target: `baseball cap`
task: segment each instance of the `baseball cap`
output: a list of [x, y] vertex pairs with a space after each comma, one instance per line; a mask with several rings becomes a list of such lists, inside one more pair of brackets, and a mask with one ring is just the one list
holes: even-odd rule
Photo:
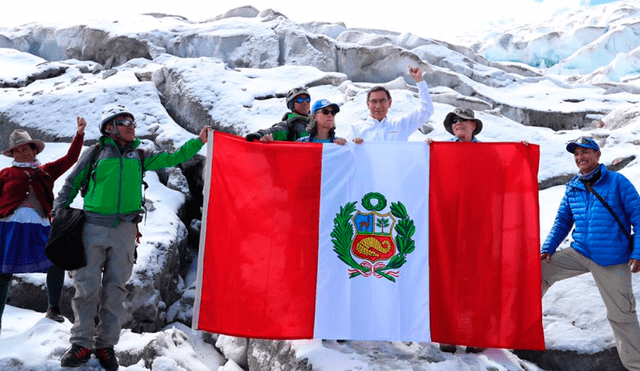
[[313, 104], [311, 111], [312, 115], [313, 114], [319, 110], [327, 107], [331, 106], [335, 108], [335, 112], [337, 113], [341, 110], [337, 104], [333, 103], [326, 99], [322, 99], [317, 101]]
[[592, 139], [587, 137], [580, 137], [574, 140], [573, 140], [567, 144], [566, 149], [569, 153], [574, 153], [575, 151], [576, 146], [579, 146], [585, 148], [590, 148], [594, 150], [595, 151], [599, 151], [600, 149], [599, 145]]

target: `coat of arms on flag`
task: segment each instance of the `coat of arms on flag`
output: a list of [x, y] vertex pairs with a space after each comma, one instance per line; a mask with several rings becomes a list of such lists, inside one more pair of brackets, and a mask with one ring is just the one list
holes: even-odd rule
[[414, 222], [410, 218], [404, 205], [400, 202], [392, 203], [389, 212], [381, 214], [387, 207], [387, 201], [383, 194], [375, 192], [369, 192], [363, 197], [361, 204], [369, 213], [356, 212], [356, 202], [350, 202], [341, 207], [334, 220], [335, 226], [331, 234], [334, 250], [342, 261], [349, 266], [348, 272], [350, 278], [361, 276], [366, 277], [385, 278], [393, 282], [401, 273], [397, 270], [407, 261], [407, 255], [414, 251], [415, 243], [412, 237], [415, 232]]

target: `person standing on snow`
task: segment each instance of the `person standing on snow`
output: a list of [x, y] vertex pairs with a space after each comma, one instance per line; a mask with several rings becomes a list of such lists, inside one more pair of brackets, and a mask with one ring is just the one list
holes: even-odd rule
[[[85, 152], [66, 180], [62, 189], [55, 200], [52, 215], [57, 211], [68, 207], [85, 184], [84, 201], [85, 223], [82, 237], [86, 256], [87, 265], [72, 272], [75, 290], [72, 306], [75, 318], [70, 337], [71, 346], [61, 357], [61, 367], [77, 367], [88, 361], [92, 353], [96, 355], [101, 366], [108, 371], [117, 370], [119, 366], [113, 348], [118, 343], [124, 310], [123, 303], [127, 293], [126, 284], [132, 273], [138, 232], [137, 225], [142, 219], [143, 209], [142, 181], [144, 171], [174, 166], [192, 158], [207, 141], [210, 128], [205, 125], [198, 137], [190, 140], [173, 153], [139, 150], [141, 141], [135, 137], [135, 116], [122, 105], [106, 109], [103, 113], [99, 128], [102, 135], [98, 144]], [[97, 314], [99, 320], [96, 326], [94, 319]]]
[[[579, 173], [568, 183], [552, 228], [541, 250], [542, 270], [542, 290], [543, 296], [552, 285], [559, 281], [591, 272], [607, 310], [607, 317], [615, 335], [617, 350], [623, 365], [629, 370], [640, 370], [640, 327], [636, 311], [636, 303], [632, 287], [631, 274], [640, 271], [640, 242], [636, 238], [631, 246], [631, 230], [640, 227], [640, 196], [631, 182], [621, 174], [609, 171], [599, 161], [601, 154], [599, 145], [592, 138], [582, 137], [566, 145], [566, 150], [573, 154]], [[569, 248], [556, 250], [572, 229], [573, 240]]]
[[310, 95], [307, 89], [302, 87], [298, 87], [290, 90], [287, 94], [286, 99], [287, 106], [291, 112], [287, 112], [282, 118], [282, 121], [269, 128], [258, 130], [257, 132], [249, 134], [245, 137], [247, 141], [259, 140], [263, 142], [278, 141], [295, 141], [300, 138], [310, 135], [306, 132], [306, 128], [309, 123], [310, 101]]
[[[483, 127], [483, 124], [481, 120], [475, 118], [474, 111], [468, 108], [457, 107], [453, 111], [448, 113], [444, 120], [443, 125], [448, 132], [455, 136], [448, 141], [453, 142], [479, 142], [475, 136], [480, 133]], [[455, 353], [457, 349], [456, 345], [440, 343], [439, 346], [440, 351], [450, 353]], [[486, 348], [467, 346], [466, 349], [467, 353], [482, 353]], [[425, 141], [430, 144], [434, 141], [430, 138]], [[468, 169], [469, 173], [475, 169]], [[473, 202], [473, 200], [469, 200], [469, 202]]]
[[391, 119], [387, 117], [388, 111], [392, 104], [390, 92], [382, 86], [373, 87], [367, 94], [367, 106], [370, 112], [370, 116], [364, 121], [354, 124], [351, 129], [351, 134], [347, 137], [357, 143], [361, 143], [364, 141], [407, 141], [410, 135], [429, 119], [433, 113], [434, 109], [426, 82], [424, 81], [422, 72], [419, 68], [409, 67], [409, 73], [416, 82], [418, 88], [420, 100], [420, 107], [415, 111], [405, 116], [398, 119]]
[[13, 273], [47, 272], [46, 281], [48, 304], [46, 317], [58, 322], [65, 322], [60, 312], [59, 303], [62, 291], [64, 278], [64, 270], [52, 264], [45, 254], [45, 247], [50, 233], [50, 222], [49, 218], [52, 207], [54, 181], [75, 164], [81, 152], [86, 124], [83, 118], [77, 117], [77, 131], [66, 155], [52, 162], [41, 164], [36, 157], [46, 147], [44, 142], [32, 139], [28, 132], [17, 128], [11, 135], [9, 147], [2, 151], [2, 155], [13, 158], [13, 165], [0, 171], [0, 245], [0, 331], [2, 315], [5, 307]]

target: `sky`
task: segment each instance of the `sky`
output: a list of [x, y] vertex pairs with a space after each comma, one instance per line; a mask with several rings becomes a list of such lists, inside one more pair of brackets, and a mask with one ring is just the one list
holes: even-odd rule
[[261, 11], [269, 8], [277, 10], [295, 22], [319, 21], [324, 22], [344, 22], [347, 27], [376, 28], [401, 32], [410, 32], [422, 37], [437, 38], [449, 41], [467, 33], [482, 31], [515, 23], [536, 23], [564, 10], [592, 4], [599, 4], [619, 0], [493, 0], [486, 2], [463, 0], [432, 1], [396, 0], [392, 2], [328, 0], [313, 3], [277, 0], [247, 0], [230, 5], [226, 2], [216, 1], [204, 2], [200, 0], [142, 0], [138, 1], [122, 0], [110, 0], [106, 2], [89, 2], [77, 0], [63, 0], [54, 2], [47, 0], [31, 0], [27, 2], [13, 1], [4, 4], [0, 13], [0, 26], [15, 26], [31, 22], [75, 22], [93, 19], [116, 19], [128, 14], [136, 14], [154, 12], [181, 15], [196, 21], [212, 18], [233, 8], [249, 4]]

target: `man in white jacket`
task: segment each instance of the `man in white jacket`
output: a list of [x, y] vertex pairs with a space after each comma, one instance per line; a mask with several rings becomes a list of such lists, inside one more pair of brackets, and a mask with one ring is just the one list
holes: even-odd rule
[[391, 96], [388, 90], [381, 86], [377, 86], [371, 89], [367, 95], [367, 105], [371, 114], [367, 119], [352, 126], [351, 132], [348, 138], [358, 143], [365, 141], [407, 141], [409, 136], [428, 120], [434, 111], [433, 106], [427, 85], [423, 78], [422, 72], [419, 68], [409, 67], [409, 73], [416, 82], [418, 89], [421, 102], [419, 108], [415, 111], [405, 116], [398, 119], [391, 119], [387, 117], [387, 113], [392, 104]]

